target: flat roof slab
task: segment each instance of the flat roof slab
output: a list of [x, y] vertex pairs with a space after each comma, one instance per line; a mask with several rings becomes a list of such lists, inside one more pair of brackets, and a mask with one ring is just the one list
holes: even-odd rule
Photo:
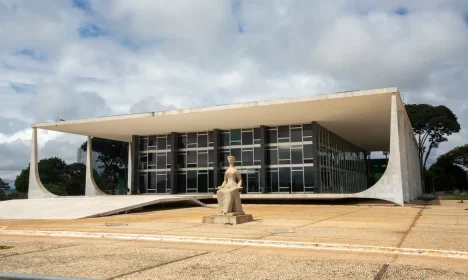
[[217, 129], [237, 129], [257, 127], [261, 125], [272, 126], [308, 123], [315, 121], [346, 140], [363, 149], [373, 151], [387, 150], [389, 146], [391, 94], [399, 94], [397, 87], [369, 90], [355, 91], [277, 100], [272, 100], [199, 108], [154, 112], [78, 120], [69, 120], [36, 124], [32, 127], [49, 130], [121, 141], [131, 142], [132, 135], [149, 135], [206, 131]]
[[213, 198], [212, 194], [206, 194], [204, 195], [146, 195], [120, 196], [67, 197], [36, 199], [32, 199], [12, 200], [0, 202], [0, 220], [23, 220], [38, 219], [69, 220], [105, 216], [123, 212], [155, 204], [185, 201], [189, 201], [193, 199], [202, 199]]

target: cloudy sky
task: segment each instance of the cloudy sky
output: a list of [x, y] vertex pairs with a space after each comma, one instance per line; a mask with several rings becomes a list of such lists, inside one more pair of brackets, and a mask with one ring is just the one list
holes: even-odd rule
[[[0, 177], [11, 181], [29, 163], [30, 127], [32, 123], [52, 120], [86, 118], [98, 116], [192, 107], [364, 89], [398, 86], [407, 103], [445, 104], [455, 112], [464, 129], [440, 147], [433, 157], [468, 141], [468, 0], [385, 0], [280, 1], [206, 0], [194, 1], [140, 0], [136, 1], [120, 0], [98, 1], [74, 0], [0, 0]], [[86, 139], [78, 136], [39, 131], [40, 158], [58, 156], [70, 163], [75, 161], [77, 148]]]

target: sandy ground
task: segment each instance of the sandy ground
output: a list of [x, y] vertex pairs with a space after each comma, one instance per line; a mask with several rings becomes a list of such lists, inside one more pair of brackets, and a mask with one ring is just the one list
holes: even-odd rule
[[[468, 258], [393, 254], [381, 254], [348, 250], [329, 250], [259, 247], [241, 245], [157, 242], [153, 241], [130, 241], [114, 239], [73, 238], [7, 235], [0, 234], [0, 245], [13, 247], [8, 249], [0, 249], [0, 271], [8, 273], [36, 274], [103, 279], [468, 279]], [[151, 211], [107, 217], [67, 221], [16, 221], [0, 220], [0, 230], [32, 230], [124, 233], [157, 235], [231, 238], [326, 243], [460, 251], [468, 253], [468, 203], [461, 204], [456, 201], [436, 201], [429, 205], [414, 204], [403, 207], [381, 204], [293, 205], [244, 204], [244, 210], [254, 216], [254, 222], [238, 225], [223, 225], [201, 224], [202, 216], [214, 213], [214, 208], [190, 207], [170, 209], [155, 209]]]

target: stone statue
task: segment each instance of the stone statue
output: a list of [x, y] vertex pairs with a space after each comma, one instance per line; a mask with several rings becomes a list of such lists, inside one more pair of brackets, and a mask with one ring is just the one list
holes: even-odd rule
[[237, 169], [234, 166], [235, 156], [228, 156], [229, 167], [226, 171], [222, 185], [216, 188], [217, 192], [217, 197], [219, 208], [219, 212], [225, 215], [229, 213], [243, 214], [239, 190], [242, 189], [242, 181], [241, 176]]

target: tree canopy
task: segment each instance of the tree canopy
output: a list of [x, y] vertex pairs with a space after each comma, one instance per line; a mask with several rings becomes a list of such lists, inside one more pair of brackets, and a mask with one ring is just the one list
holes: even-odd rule
[[[62, 159], [56, 157], [39, 160], [38, 164], [39, 174], [41, 181], [46, 189], [55, 194], [64, 196], [71, 195], [84, 195], [85, 191], [85, 184], [86, 166], [81, 163], [66, 164]], [[29, 186], [29, 174], [30, 166], [22, 170], [20, 174], [16, 177], [15, 184], [17, 192], [27, 193]], [[95, 170], [93, 174], [97, 184], [102, 183], [102, 178]]]
[[427, 160], [432, 150], [438, 148], [440, 143], [447, 141], [447, 136], [460, 131], [460, 125], [454, 113], [448, 108], [442, 105], [438, 106], [434, 106], [426, 104], [406, 104], [405, 107], [409, 117], [413, 130], [417, 137], [418, 141], [419, 158], [422, 171], [427, 164]]
[[[108, 183], [113, 182], [113, 184], [117, 185], [119, 178], [119, 174], [121, 173], [121, 169], [127, 170], [128, 166], [128, 143], [119, 141], [112, 140], [93, 137], [92, 140], [92, 151], [99, 153], [98, 159], [102, 164], [103, 169], [102, 176]], [[82, 144], [81, 148], [83, 151], [87, 151], [87, 140]]]
[[462, 145], [464, 146], [457, 147], [446, 153], [438, 157], [436, 162], [431, 166], [426, 174], [426, 178], [432, 179], [432, 185], [435, 191], [453, 191], [454, 189], [465, 190], [468, 188], [468, 181], [467, 172], [462, 167], [468, 168], [467, 160], [468, 156], [468, 145]]
[[443, 155], [438, 158], [438, 160], [443, 161], [449, 162], [463, 167], [468, 168], [468, 144], [466, 144], [462, 146], [459, 146], [455, 148]]

